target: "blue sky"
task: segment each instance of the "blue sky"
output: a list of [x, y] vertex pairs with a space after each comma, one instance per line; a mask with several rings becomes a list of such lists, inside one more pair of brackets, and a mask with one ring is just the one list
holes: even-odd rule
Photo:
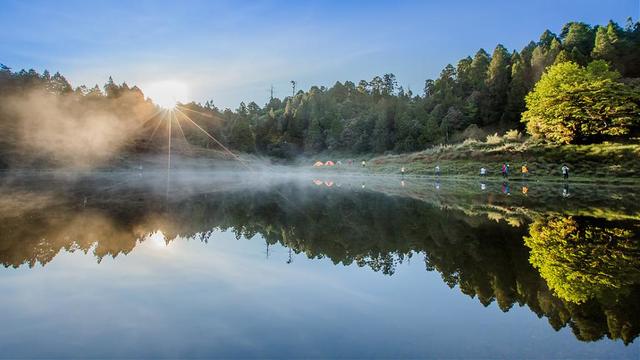
[[582, 21], [592, 24], [603, 24], [612, 19], [622, 24], [631, 15], [636, 21], [640, 15], [640, 0], [440, 1], [148, 1], [18, 1], [0, 0], [0, 62], [15, 69], [30, 68], [62, 72], [75, 85], [103, 84], [110, 74], [116, 81], [143, 86], [160, 81], [176, 81], [188, 85], [190, 97], [197, 101], [212, 99], [220, 107], [236, 107], [240, 101], [255, 101], [262, 106], [268, 98], [270, 85], [274, 84], [276, 96], [284, 97], [290, 93], [289, 80], [297, 80], [299, 88], [306, 89], [312, 85], [331, 85], [336, 81], [370, 79], [375, 75], [393, 72], [400, 84], [415, 91], [421, 91], [425, 79], [435, 77], [447, 63], [452, 63], [482, 47], [490, 51], [500, 42], [510, 49], [519, 49], [530, 40], [536, 40], [547, 27], [557, 33], [567, 21]]

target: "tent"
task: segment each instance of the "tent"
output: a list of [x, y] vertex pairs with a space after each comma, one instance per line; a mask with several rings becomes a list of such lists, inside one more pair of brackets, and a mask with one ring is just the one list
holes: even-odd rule
[[330, 160], [328, 161], [323, 165], [328, 166], [333, 166], [336, 164]]
[[312, 166], [316, 167], [320, 167], [324, 165], [323, 163], [324, 162], [318, 161]]

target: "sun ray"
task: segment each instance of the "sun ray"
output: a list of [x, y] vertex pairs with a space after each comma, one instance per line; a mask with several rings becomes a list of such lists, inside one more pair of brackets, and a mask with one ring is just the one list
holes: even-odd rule
[[168, 147], [167, 168], [167, 175], [166, 190], [167, 208], [168, 206], [168, 202], [170, 189], [171, 159], [171, 133], [172, 115], [173, 111], [169, 111], [169, 113], [167, 125], [168, 129]]
[[179, 109], [190, 111], [206, 117], [213, 118], [218, 118], [212, 114], [209, 114], [205, 113], [190, 109], [186, 107], [180, 105], [176, 105], [176, 108], [181, 108]]
[[161, 108], [157, 108], [150, 116], [149, 115], [146, 119], [142, 121], [138, 128], [140, 128], [144, 127], [147, 123], [148, 122], [153, 119], [163, 111], [165, 110]]
[[[157, 130], [163, 121], [163, 118], [166, 118], [166, 114], [164, 114], [163, 117], [160, 117], [158, 118], [158, 122], [151, 134], [148, 140], [151, 141], [153, 138]], [[163, 111], [166, 112], [166, 111], [167, 110]]]
[[167, 166], [168, 170], [170, 169], [171, 165], [171, 148], [172, 128], [172, 118], [173, 112], [171, 111], [169, 112], [168, 127], [168, 159]]
[[182, 135], [185, 142], [186, 143], [182, 146], [186, 146], [187, 151], [191, 152], [190, 151], [190, 145], [188, 141], [181, 125], [179, 120], [176, 115], [175, 119], [179, 130]]
[[175, 110], [181, 114], [195, 126], [201, 131], [214, 141], [217, 144], [236, 159], [238, 161], [249, 170], [253, 170], [237, 155], [229, 149], [217, 139], [208, 132], [201, 127], [199, 125], [183, 112], [180, 109], [176, 108]]
[[149, 140], [152, 140], [157, 130], [162, 123], [162, 118], [160, 118], [159, 117], [158, 122], [149, 137]]
[[[135, 130], [136, 132], [144, 128], [147, 123], [154, 119], [159, 115], [165, 110], [161, 108], [157, 108], [154, 112], [140, 123]], [[161, 117], [158, 119], [158, 123], [156, 126], [156, 130], [162, 121]], [[154, 131], [155, 133], [155, 128]]]

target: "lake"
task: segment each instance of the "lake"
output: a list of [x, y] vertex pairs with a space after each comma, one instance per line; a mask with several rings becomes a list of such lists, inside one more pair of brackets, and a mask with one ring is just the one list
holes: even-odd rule
[[0, 324], [0, 357], [5, 358], [186, 358], [222, 357], [389, 358], [639, 358], [640, 315], [640, 193], [633, 187], [513, 181], [506, 183], [493, 181], [348, 175], [327, 173], [284, 172], [126, 171], [85, 173], [31, 172], [5, 174], [0, 177]]

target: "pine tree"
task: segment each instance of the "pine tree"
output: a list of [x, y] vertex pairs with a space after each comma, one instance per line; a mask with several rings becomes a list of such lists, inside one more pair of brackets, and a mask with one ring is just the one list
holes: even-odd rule
[[564, 48], [571, 52], [575, 49], [581, 54], [590, 54], [594, 45], [595, 34], [591, 26], [580, 22], [569, 22], [563, 28], [561, 34], [562, 44]]
[[490, 57], [484, 49], [480, 49], [475, 54], [471, 65], [470, 74], [470, 79], [472, 83], [473, 89], [481, 91], [484, 90], [485, 82], [490, 61], [491, 61]]
[[488, 92], [487, 105], [487, 117], [485, 120], [485, 124], [497, 123], [501, 118], [506, 106], [510, 80], [511, 80], [511, 72], [510, 55], [504, 46], [498, 45], [494, 51], [487, 72], [487, 76], [486, 83]]
[[591, 53], [591, 57], [594, 59], [601, 59], [606, 61], [618, 68], [620, 68], [624, 73], [624, 65], [622, 59], [621, 53], [624, 52], [623, 48], [628, 45], [623, 41], [621, 41], [623, 30], [614, 22], [610, 21], [606, 27], [598, 27], [596, 31], [594, 48]]
[[512, 55], [511, 79], [506, 107], [502, 117], [502, 121], [516, 127], [521, 114], [525, 109], [525, 103], [524, 98], [528, 91], [526, 66], [524, 61], [517, 52]]
[[112, 77], [110, 75], [108, 81], [104, 86], [104, 92], [107, 97], [111, 98], [115, 98], [119, 96], [119, 88], [115, 83]]
[[555, 62], [555, 59], [562, 48], [560, 41], [555, 37], [550, 40], [544, 40], [549, 42], [548, 46], [542, 43], [536, 46], [531, 55], [531, 79], [532, 83], [536, 83], [540, 78], [547, 68]]

